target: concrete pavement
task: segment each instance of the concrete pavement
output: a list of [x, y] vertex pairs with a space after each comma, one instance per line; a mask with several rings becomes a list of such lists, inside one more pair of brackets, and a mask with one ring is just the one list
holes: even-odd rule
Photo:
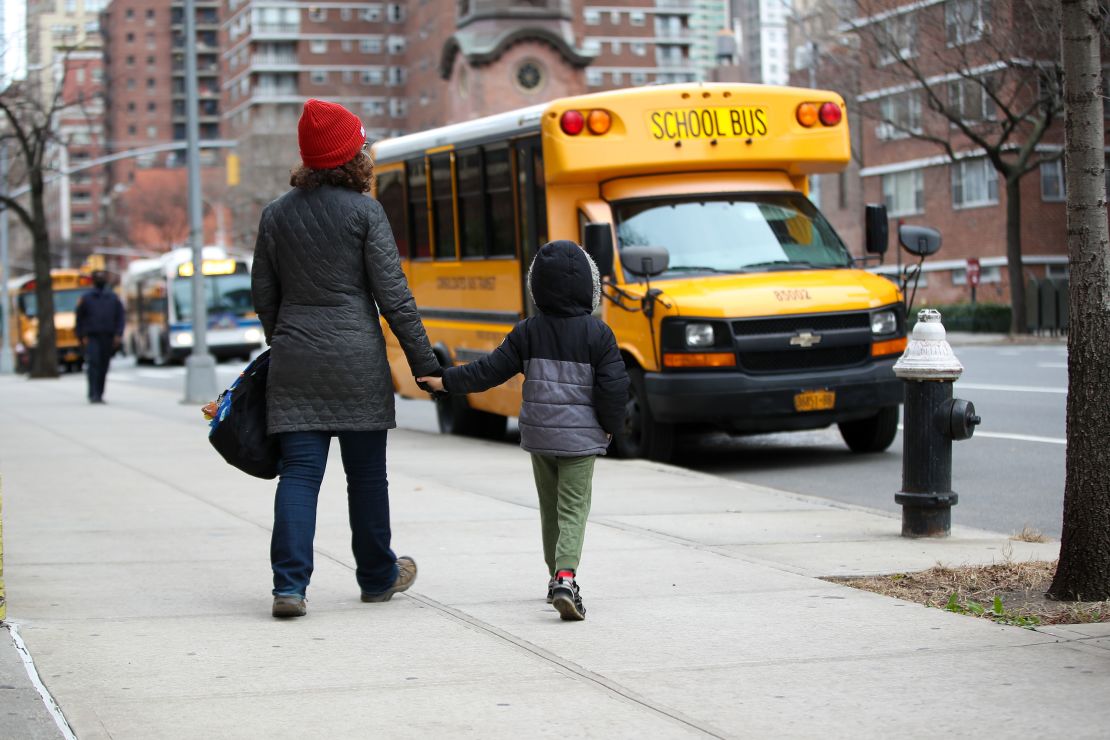
[[109, 384], [109, 406], [86, 406], [81, 377], [54, 382], [0, 377], [0, 472], [4, 477], [4, 542], [9, 621], [17, 624], [43, 681], [80, 738], [545, 736], [782, 737], [934, 736], [985, 728], [1003, 735], [1101, 737], [1110, 723], [1110, 706], [1091, 698], [1110, 692], [1110, 625], [1024, 630], [951, 614], [817, 580], [815, 576], [891, 572], [948, 564], [1054, 557], [1056, 545], [1010, 542], [1002, 535], [957, 527], [945, 541], [902, 541], [897, 519], [879, 513], [651, 463], [603, 460], [597, 466], [594, 505], [580, 577], [589, 614], [585, 623], [563, 623], [543, 601], [545, 582], [529, 459], [511, 447], [401, 430], [391, 434], [389, 452], [395, 550], [416, 557], [421, 573], [415, 589], [385, 605], [361, 605], [353, 575], [341, 465], [335, 450], [320, 500], [316, 563], [307, 618], [285, 622], [270, 619], [268, 552], [273, 483], [251, 479], [226, 466], [208, 446], [198, 410], [157, 389]]

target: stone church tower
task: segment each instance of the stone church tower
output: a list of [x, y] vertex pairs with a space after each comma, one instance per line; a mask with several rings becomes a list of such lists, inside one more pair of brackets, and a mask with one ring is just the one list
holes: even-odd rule
[[443, 44], [439, 60], [438, 73], [448, 86], [441, 100], [443, 123], [458, 122], [555, 99], [565, 95], [578, 94], [584, 90], [583, 70], [593, 57], [576, 47], [574, 24], [570, 0], [532, 0], [524, 2], [506, 2], [502, 0], [456, 0], [455, 32]]

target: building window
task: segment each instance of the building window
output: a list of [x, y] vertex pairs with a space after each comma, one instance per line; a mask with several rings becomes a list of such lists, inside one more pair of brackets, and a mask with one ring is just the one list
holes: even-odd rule
[[153, 113], [157, 111], [157, 103], [153, 101], [147, 102], [147, 110], [149, 113]]
[[919, 214], [924, 212], [924, 200], [923, 171], [919, 169], [903, 172], [887, 174], [882, 176], [882, 187], [884, 203], [890, 216], [903, 216]]
[[406, 72], [404, 68], [395, 66], [393, 67], [389, 67], [388, 76], [389, 85], [393, 86], [405, 84], [406, 79]]
[[380, 7], [375, 6], [367, 8], [361, 9], [359, 14], [362, 21], [375, 22], [380, 21], [381, 15]]
[[146, 9], [146, 19], [148, 23], [153, 23], [156, 17], [156, 13], [155, 9]]
[[395, 3], [390, 3], [387, 7], [387, 18], [390, 23], [399, 23], [405, 21], [405, 10], [402, 5]]
[[363, 84], [372, 85], [380, 85], [383, 81], [383, 72], [379, 69], [371, 69], [367, 70], [363, 70], [361, 76], [361, 80]]
[[354, 82], [354, 74], [353, 70], [343, 70], [341, 76], [342, 82], [348, 84]]
[[904, 138], [921, 131], [921, 103], [920, 96], [916, 93], [902, 93], [881, 98], [879, 107], [882, 120], [876, 131], [877, 137], [884, 140]]
[[610, 23], [613, 25], [619, 25], [621, 22], [621, 14], [619, 10], [610, 10]]
[[1066, 181], [1064, 175], [1063, 159], [1058, 159], [1051, 162], [1045, 162], [1040, 165], [1040, 175], [1042, 200], [1048, 202], [1063, 202], [1066, 198]]
[[646, 17], [644, 12], [640, 11], [630, 11], [630, 21], [632, 26], [644, 26], [646, 22]]
[[590, 67], [586, 68], [586, 82], [588, 86], [596, 87], [602, 85], [602, 73], [600, 70]]
[[998, 204], [998, 176], [986, 157], [955, 162], [951, 165], [952, 179], [952, 200], [954, 208], [972, 207]]
[[947, 42], [950, 47], [976, 41], [982, 37], [989, 15], [989, 0], [948, 0], [945, 4], [945, 21]]
[[319, 7], [310, 7], [308, 14], [310, 19], [315, 22], [324, 22], [327, 18], [327, 10]]
[[991, 79], [975, 80], [961, 79], [948, 83], [948, 94], [949, 104], [955, 111], [962, 121], [969, 123], [996, 120], [996, 108], [990, 93], [992, 83]]
[[312, 70], [310, 74], [311, 82], [316, 85], [323, 85], [328, 83], [328, 72], [325, 70]]
[[640, 86], [645, 85], [647, 81], [647, 77], [645, 72], [640, 71], [635, 71], [630, 74], [631, 80], [631, 84], [634, 86]]
[[130, 32], [128, 32], [125, 36], [125, 41], [128, 43], [133, 43], [135, 39], [135, 34]]
[[622, 44], [620, 40], [615, 40], [610, 41], [611, 48], [611, 52], [613, 55], [617, 55], [621, 54], [622, 50]]
[[124, 16], [126, 20], [133, 20], [134, 16], [134, 8], [127, 8], [125, 11]]
[[381, 49], [381, 43], [380, 39], [362, 38], [359, 43], [361, 53], [380, 53]]
[[316, 54], [325, 54], [328, 50], [328, 44], [327, 40], [315, 39], [309, 43], [311, 53]]
[[600, 13], [596, 10], [588, 9], [584, 11], [584, 20], [586, 25], [595, 26], [600, 24], [601, 20]]
[[907, 59], [916, 56], [917, 18], [913, 13], [902, 13], [879, 22], [876, 33], [876, 38], [879, 48], [879, 62], [884, 65], [889, 64], [899, 59]]
[[387, 41], [388, 54], [402, 54], [405, 49], [405, 38], [402, 36], [390, 36]]
[[647, 51], [645, 43], [641, 42], [633, 42], [630, 46], [633, 54], [637, 56], [645, 56]]
[[345, 39], [340, 41], [341, 47], [341, 51], [345, 53], [353, 52], [353, 41], [349, 39]]
[[623, 74], [621, 70], [614, 70], [610, 72], [612, 84], [617, 85], [623, 84]]
[[534, 60], [525, 60], [516, 69], [514, 73], [514, 81], [520, 89], [526, 92], [534, 92], [542, 86], [544, 81], [544, 73], [543, 68], [539, 63]]
[[343, 21], [350, 21], [352, 18], [352, 10], [349, 8], [342, 8], [340, 11], [340, 19]]
[[[1001, 267], [996, 264], [991, 266], [980, 266], [979, 283], [1000, 283], [1002, 278], [1001, 275]], [[952, 284], [955, 286], [963, 286], [967, 284], [967, 275], [966, 268], [956, 268], [951, 271]]]
[[158, 130], [156, 126], [147, 126], [147, 137], [150, 139], [157, 139]]

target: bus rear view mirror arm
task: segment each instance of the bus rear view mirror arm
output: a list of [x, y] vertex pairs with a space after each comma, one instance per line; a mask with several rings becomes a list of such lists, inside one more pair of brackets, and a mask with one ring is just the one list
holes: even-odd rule
[[597, 266], [601, 277], [610, 277], [613, 273], [614, 251], [611, 224], [603, 222], [592, 222], [586, 224], [584, 228], [584, 247]]
[[665, 247], [657, 246], [630, 246], [622, 249], [620, 255], [622, 265], [626, 271], [638, 277], [651, 278], [666, 272], [669, 266], [669, 252]]

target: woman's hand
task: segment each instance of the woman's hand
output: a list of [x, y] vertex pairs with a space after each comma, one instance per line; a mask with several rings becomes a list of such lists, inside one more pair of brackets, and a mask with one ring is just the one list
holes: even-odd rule
[[435, 392], [444, 392], [444, 387], [442, 377], [422, 376], [416, 378], [417, 382], [425, 384]]

